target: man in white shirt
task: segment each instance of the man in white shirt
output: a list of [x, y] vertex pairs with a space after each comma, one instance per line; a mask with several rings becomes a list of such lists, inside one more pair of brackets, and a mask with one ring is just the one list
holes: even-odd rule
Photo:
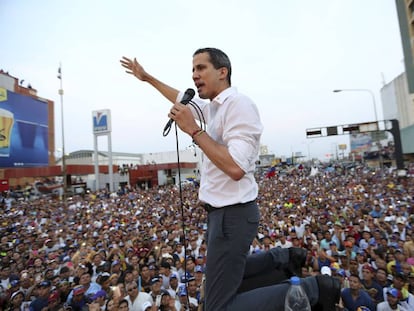
[[398, 304], [400, 299], [400, 292], [395, 288], [388, 288], [387, 291], [386, 300], [377, 304], [377, 311], [392, 311], [396, 310], [400, 311], [402, 309], [400, 309]]
[[136, 282], [131, 282], [126, 284], [126, 290], [128, 295], [124, 298], [128, 301], [129, 311], [142, 311], [144, 303], [147, 302], [151, 304], [152, 306], [153, 302], [151, 295], [147, 293], [143, 292], [138, 292], [138, 287]]
[[[197, 101], [192, 105], [187, 105], [194, 95], [194, 91], [188, 90], [183, 94], [146, 72], [136, 59], [121, 58], [121, 64], [128, 72], [140, 80], [149, 83], [173, 104], [168, 117], [175, 122], [184, 133], [188, 134], [204, 153], [199, 193], [199, 198], [208, 214], [206, 278], [205, 289], [205, 311], [244, 310], [280, 311], [284, 309], [284, 297], [289, 287], [288, 283], [262, 287], [240, 294], [236, 293], [245, 275], [273, 268], [279, 263], [274, 257], [283, 257], [283, 263], [287, 265], [291, 259], [289, 250], [282, 250], [283, 256], [277, 249], [273, 255], [274, 248], [250, 261], [247, 256], [249, 248], [257, 232], [260, 216], [256, 200], [258, 189], [254, 174], [260, 146], [260, 139], [263, 129], [257, 107], [250, 98], [238, 92], [231, 84], [232, 67], [228, 56], [217, 48], [200, 48], [193, 55], [192, 77], [200, 98], [210, 101]], [[319, 303], [319, 292], [326, 294], [325, 303], [329, 300], [329, 306], [323, 310], [330, 310], [334, 308], [335, 300], [339, 300], [340, 288], [334, 284], [335, 280], [328, 280], [320, 290], [321, 283], [313, 278], [307, 278], [302, 281], [309, 284], [307, 293], [312, 305]], [[331, 293], [325, 293], [324, 289], [325, 285], [333, 289]]]
[[292, 241], [291, 243], [288, 239], [287, 241], [286, 235], [282, 232], [279, 236], [279, 240], [276, 242], [275, 247], [286, 248], [291, 248], [292, 246]]

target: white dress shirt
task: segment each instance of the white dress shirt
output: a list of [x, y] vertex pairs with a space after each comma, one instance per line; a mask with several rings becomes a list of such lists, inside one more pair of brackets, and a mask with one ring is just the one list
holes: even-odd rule
[[[257, 107], [250, 98], [237, 92], [236, 88], [230, 87], [220, 93], [214, 100], [209, 103], [201, 100], [194, 100], [198, 105], [203, 113], [207, 126], [207, 132], [210, 137], [218, 143], [227, 147], [229, 152], [233, 159], [246, 174], [239, 181], [235, 181], [218, 168], [206, 157], [203, 158], [199, 196], [200, 201], [207, 203], [215, 207], [221, 207], [234, 204], [248, 202], [256, 199], [258, 191], [258, 187], [254, 177], [255, 163], [258, 159], [260, 143], [260, 139], [263, 129], [260, 119]], [[192, 107], [194, 117], [198, 120], [198, 116]], [[182, 98], [183, 93], [179, 93], [178, 98]]]

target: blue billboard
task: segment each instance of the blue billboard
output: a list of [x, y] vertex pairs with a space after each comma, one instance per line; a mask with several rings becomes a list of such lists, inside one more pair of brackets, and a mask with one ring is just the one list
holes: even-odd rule
[[31, 97], [15, 93], [1, 88], [0, 107], [0, 167], [27, 167], [48, 166], [48, 103], [35, 99]]

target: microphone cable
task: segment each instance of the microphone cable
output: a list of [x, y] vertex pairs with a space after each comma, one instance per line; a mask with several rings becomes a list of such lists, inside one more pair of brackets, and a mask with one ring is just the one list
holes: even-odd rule
[[[178, 180], [179, 190], [180, 204], [182, 224], [183, 241], [184, 247], [184, 273], [186, 293], [187, 304], [190, 311], [190, 306], [188, 290], [188, 281], [189, 281], [187, 273], [188, 273], [187, 266], [187, 240], [186, 236], [187, 236], [185, 228], [185, 223], [184, 204], [182, 187], [181, 172], [181, 164], [179, 152], [179, 148], [178, 129], [177, 124], [175, 122], [176, 150], [177, 158]], [[188, 104], [193, 107], [199, 121], [199, 126], [204, 132], [206, 128], [206, 124], [203, 112], [197, 104], [193, 101], [189, 100]], [[169, 134], [170, 130], [166, 131], [167, 125], [164, 129], [163, 136], [165, 137]]]

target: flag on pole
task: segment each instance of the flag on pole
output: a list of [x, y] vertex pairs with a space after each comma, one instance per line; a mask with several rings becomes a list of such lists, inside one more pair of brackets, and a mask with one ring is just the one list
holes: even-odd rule
[[58, 71], [58, 73], [57, 78], [60, 79], [62, 78], [61, 73], [61, 66], [59, 66]]

